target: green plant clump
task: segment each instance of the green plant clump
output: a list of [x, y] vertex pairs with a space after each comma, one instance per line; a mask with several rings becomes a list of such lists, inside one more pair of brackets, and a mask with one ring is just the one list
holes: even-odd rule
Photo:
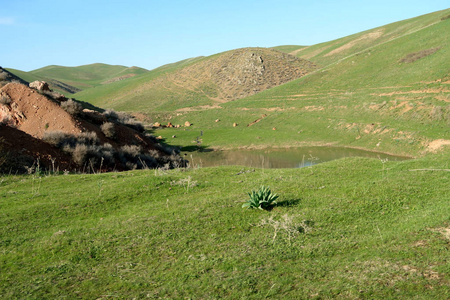
[[254, 190], [250, 193], [248, 193], [250, 199], [246, 200], [248, 201], [241, 206], [244, 208], [255, 208], [264, 209], [266, 210], [272, 207], [277, 203], [276, 200], [280, 197], [276, 194], [272, 193], [272, 192], [269, 187], [261, 186], [259, 190], [257, 191]]

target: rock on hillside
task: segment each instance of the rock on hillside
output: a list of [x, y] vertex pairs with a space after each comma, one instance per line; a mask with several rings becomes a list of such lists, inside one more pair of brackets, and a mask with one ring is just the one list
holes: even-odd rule
[[[8, 152], [9, 160], [18, 162], [17, 156], [27, 157], [24, 161], [36, 163], [37, 158], [47, 169], [54, 168], [55, 158], [61, 168], [74, 170], [105, 171], [152, 167], [173, 167], [185, 165], [185, 161], [168, 149], [158, 144], [155, 138], [144, 133], [142, 125], [127, 115], [110, 111], [103, 113], [91, 110], [83, 109], [79, 102], [61, 96], [55, 97], [52, 91], [39, 91], [19, 83], [8, 83], [0, 89], [0, 149], [0, 159], [3, 153]], [[0, 170], [6, 168], [1, 166], [3, 160], [0, 160]], [[11, 167], [17, 167], [14, 163]]]
[[203, 90], [211, 99], [223, 102], [243, 98], [257, 93], [270, 88], [293, 80], [301, 77], [316, 69], [316, 65], [311, 62], [273, 49], [261, 48], [244, 48], [226, 52], [215, 56], [206, 58], [174, 73], [169, 74], [165, 77], [160, 79], [160, 81], [169, 81], [190, 90], [196, 89]]

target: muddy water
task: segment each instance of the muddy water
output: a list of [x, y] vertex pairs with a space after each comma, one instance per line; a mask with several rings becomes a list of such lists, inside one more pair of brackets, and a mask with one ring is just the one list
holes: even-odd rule
[[404, 160], [409, 158], [355, 149], [336, 147], [301, 147], [303, 148], [285, 149], [244, 150], [233, 150], [200, 152], [192, 152], [184, 153], [185, 158], [190, 161], [191, 166], [200, 167], [204, 167], [228, 165], [235, 165], [258, 168], [300, 168], [309, 166], [324, 162], [347, 157], [366, 157], [394, 161]]

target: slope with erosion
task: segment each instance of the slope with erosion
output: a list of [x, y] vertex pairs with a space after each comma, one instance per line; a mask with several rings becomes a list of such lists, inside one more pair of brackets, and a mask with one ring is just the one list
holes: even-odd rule
[[[58, 167], [69, 170], [100, 171], [123, 170], [129, 169], [166, 166], [171, 167], [184, 165], [184, 161], [169, 148], [163, 148], [152, 136], [145, 134], [142, 125], [126, 115], [110, 111], [102, 113], [82, 108], [81, 104], [71, 99], [52, 98], [38, 91], [20, 83], [11, 82], [0, 88], [0, 139], [1, 157], [8, 157], [6, 162], [2, 160], [0, 166], [1, 170], [23, 171], [27, 168], [35, 167], [39, 164], [48, 170], [55, 169], [55, 162]], [[27, 165], [16, 165], [22, 161]], [[23, 147], [17, 152], [18, 144]], [[20, 143], [15, 142], [14, 139], [21, 139]]]
[[198, 59], [186, 65], [178, 65], [170, 71], [166, 72], [156, 71], [129, 81], [124, 85], [117, 84], [84, 91], [77, 94], [77, 98], [90, 102], [103, 107], [111, 107], [122, 110], [147, 112], [160, 111], [172, 111], [178, 109], [190, 107], [210, 106], [214, 107], [221, 103], [245, 97], [303, 76], [315, 69], [315, 65], [308, 61], [291, 56], [275, 50], [259, 48], [244, 48], [230, 51], [203, 58]]
[[283, 46], [273, 47], [279, 50], [296, 56], [302, 58], [310, 60], [322, 67], [329, 65], [347, 57], [383, 43], [392, 41], [396, 39], [423, 29], [438, 23], [444, 18], [450, 14], [450, 10], [448, 9], [393, 23], [331, 41], [309, 46]]
[[[442, 15], [450, 15], [449, 10], [385, 26], [393, 32], [402, 32], [407, 24], [414, 24], [414, 29], [406, 30], [405, 34], [355, 54], [301, 78], [246, 98], [220, 105], [221, 109], [176, 112], [164, 119], [156, 120], [163, 123], [169, 120], [175, 124], [188, 120], [196, 125], [197, 132], [177, 136], [178, 143], [191, 146], [198, 132], [203, 131], [202, 142], [206, 145], [222, 148], [280, 146], [291, 146], [309, 144], [333, 144], [407, 155], [417, 155], [441, 149], [450, 142], [450, 73], [450, 19], [442, 19]], [[174, 135], [176, 128], [160, 132], [164, 136]], [[238, 123], [238, 127], [232, 127], [232, 123]], [[249, 127], [256, 120], [261, 120]]]

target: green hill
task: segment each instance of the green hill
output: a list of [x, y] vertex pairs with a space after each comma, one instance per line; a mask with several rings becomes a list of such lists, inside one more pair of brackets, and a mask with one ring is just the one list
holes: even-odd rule
[[99, 106], [110, 107], [121, 110], [132, 110], [146, 113], [156, 111], [172, 111], [178, 109], [199, 106], [215, 106], [221, 103], [245, 97], [298, 78], [316, 69], [315, 65], [310, 62], [272, 49], [256, 48], [245, 48], [225, 52], [211, 56], [181, 62], [154, 70], [143, 76], [132, 79], [123, 84], [119, 83], [87, 90], [79, 93], [75, 97]]
[[95, 64], [86, 65], [75, 67], [68, 67], [52, 65], [28, 72], [12, 69], [7, 69], [12, 73], [30, 82], [37, 80], [45, 81], [49, 83], [50, 87], [65, 94], [72, 94], [82, 90], [119, 81], [146, 73], [148, 70], [137, 67], [129, 67], [117, 65], [110, 65], [97, 63]]
[[[444, 17], [450, 15], [450, 9], [384, 26], [390, 37], [380, 37], [378, 44], [374, 39], [363, 47], [355, 46], [343, 55], [336, 52], [329, 56], [317, 56], [317, 62], [323, 63], [328, 60], [328, 65], [301, 78], [242, 99], [210, 106], [198, 103], [186, 108], [183, 102], [175, 96], [170, 107], [156, 105], [156, 99], [147, 103], [138, 99], [142, 95], [138, 90], [132, 98], [125, 95], [117, 102], [109, 102], [108, 106], [147, 113], [149, 120], [162, 123], [183, 124], [188, 121], [194, 124], [196, 132], [181, 132], [175, 129], [159, 130], [158, 134], [169, 139], [173, 135], [177, 135], [177, 143], [184, 146], [191, 145], [200, 131], [204, 133], [202, 140], [205, 146], [221, 148], [314, 145], [333, 144], [408, 155], [420, 155], [434, 148], [435, 143], [447, 144], [450, 139], [449, 125], [450, 121], [450, 76], [450, 19]], [[368, 32], [327, 43], [337, 45], [334, 49], [338, 49], [347, 42], [360, 40]], [[102, 106], [102, 100], [90, 98], [96, 104]], [[163, 100], [166, 94], [162, 90], [158, 97]], [[241, 126], [233, 127], [234, 122]], [[368, 33], [382, 30], [376, 29]], [[192, 97], [198, 101], [200, 97]], [[257, 120], [254, 125], [248, 126]]]
[[436, 24], [440, 22], [442, 18], [448, 15], [449, 10], [445, 10], [405, 20], [404, 20], [376, 28], [331, 41], [325, 42], [310, 46], [280, 46], [275, 48], [298, 57], [310, 60], [323, 67], [355, 54], [386, 42], [392, 42], [396, 39], [410, 34]]

